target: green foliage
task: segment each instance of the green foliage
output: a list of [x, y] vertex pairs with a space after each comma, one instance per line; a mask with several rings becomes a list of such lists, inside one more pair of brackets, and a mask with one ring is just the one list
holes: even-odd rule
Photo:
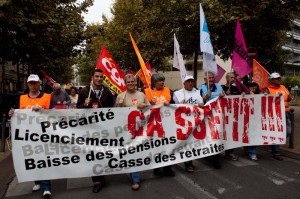
[[38, 73], [40, 68], [44, 68], [54, 80], [64, 83], [70, 81], [72, 77], [71, 67], [74, 62], [72, 57], [77, 55], [80, 52], [74, 47], [80, 44], [83, 40], [83, 34], [85, 23], [81, 14], [86, 11], [88, 6], [92, 5], [93, 1], [85, 1], [79, 5], [76, 0], [39, 0], [41, 1], [27, 0], [18, 1], [12, 0], [0, 5], [0, 38], [1, 44], [0, 57], [6, 61], [18, 62], [28, 66], [29, 72]]
[[294, 87], [296, 85], [298, 85], [299, 87], [300, 83], [300, 76], [287, 76], [289, 77], [284, 77], [282, 81], [284, 85]]
[[[140, 66], [130, 40], [129, 33], [131, 33], [137, 44], [144, 60], [150, 60], [150, 63], [154, 69], [167, 70], [170, 66], [165, 59], [172, 59], [174, 51], [173, 38], [175, 33], [179, 42], [181, 51], [184, 57], [189, 58], [199, 51], [199, 37], [200, 33], [199, 28], [200, 23], [199, 8], [199, 1], [193, 0], [116, 0], [111, 10], [114, 16], [111, 21], [107, 20], [103, 15], [104, 23], [100, 25], [98, 24], [93, 28], [87, 28], [87, 42], [85, 58], [89, 57], [89, 63], [95, 64], [101, 47], [105, 45], [116, 62], [124, 69], [128, 68], [134, 71], [138, 70]], [[299, 0], [291, 1], [263, 0], [254, 0], [250, 1], [246, 0], [235, 1], [231, 0], [203, 0], [201, 3], [205, 14], [215, 53], [219, 55], [225, 60], [229, 59], [232, 53], [236, 22], [239, 17], [247, 47], [256, 47], [258, 54], [257, 60], [270, 72], [276, 71], [284, 74], [282, 68], [283, 64], [289, 56], [287, 52], [282, 50], [281, 47], [286, 37], [286, 31], [291, 30], [292, 26], [292, 20], [296, 17], [300, 10], [300, 5]]]
[[214, 46], [220, 56], [225, 60], [230, 58], [233, 46], [236, 19], [239, 17], [247, 47], [256, 47], [258, 56], [257, 59], [269, 72], [276, 71], [283, 73], [282, 66], [289, 56], [289, 54], [281, 48], [282, 45], [285, 41], [287, 31], [291, 30], [292, 26], [292, 20], [299, 14], [300, 6], [299, 0], [293, 1], [261, 0], [254, 0], [250, 1], [246, 0], [242, 0], [237, 2], [232, 0], [207, 0], [202, 3], [204, 8], [208, 25], [209, 25]]

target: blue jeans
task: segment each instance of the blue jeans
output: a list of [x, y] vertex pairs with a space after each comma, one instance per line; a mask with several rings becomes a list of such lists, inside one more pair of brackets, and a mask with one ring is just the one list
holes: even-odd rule
[[132, 184], [139, 183], [140, 183], [140, 176], [138, 172], [132, 172], [134, 173], [130, 173], [130, 177], [131, 177]]
[[254, 146], [247, 146], [246, 149], [247, 149], [247, 153], [249, 157], [253, 157], [256, 156], [256, 148], [258, 147]]
[[278, 155], [280, 155], [280, 145], [271, 145], [272, 154], [273, 156]]
[[39, 184], [41, 186], [41, 190], [42, 192], [47, 191], [51, 191], [51, 184], [50, 180], [42, 180], [40, 181], [35, 181], [35, 184]]

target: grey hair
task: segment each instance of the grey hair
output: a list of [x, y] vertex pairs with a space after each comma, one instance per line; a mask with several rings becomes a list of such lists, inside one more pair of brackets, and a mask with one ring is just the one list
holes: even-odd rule
[[151, 79], [151, 83], [152, 87], [153, 87], [155, 83], [161, 81], [165, 81], [165, 78], [163, 74], [156, 73], [152, 75]]
[[130, 78], [134, 78], [135, 83], [136, 81], [136, 76], [132, 74], [126, 74], [124, 77], [124, 81], [126, 84], [126, 79]]
[[210, 71], [206, 71], [208, 72], [205, 72], [204, 77], [205, 82], [207, 79], [207, 74], [212, 74], [214, 78], [215, 76], [216, 75], [212, 72]]
[[58, 83], [54, 83], [53, 88], [61, 88], [61, 85]]

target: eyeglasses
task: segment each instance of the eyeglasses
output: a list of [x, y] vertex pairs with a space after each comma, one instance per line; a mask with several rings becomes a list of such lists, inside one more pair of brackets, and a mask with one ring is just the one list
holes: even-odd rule
[[39, 82], [30, 81], [32, 82], [27, 82], [32, 85], [35, 85]]

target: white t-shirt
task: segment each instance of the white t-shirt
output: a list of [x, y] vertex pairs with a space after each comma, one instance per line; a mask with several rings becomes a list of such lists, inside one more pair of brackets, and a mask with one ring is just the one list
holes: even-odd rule
[[197, 104], [203, 103], [203, 99], [200, 94], [200, 91], [194, 88], [193, 89], [192, 91], [185, 90], [184, 88], [179, 90], [175, 92], [174, 91], [173, 100], [174, 100], [176, 104]]

